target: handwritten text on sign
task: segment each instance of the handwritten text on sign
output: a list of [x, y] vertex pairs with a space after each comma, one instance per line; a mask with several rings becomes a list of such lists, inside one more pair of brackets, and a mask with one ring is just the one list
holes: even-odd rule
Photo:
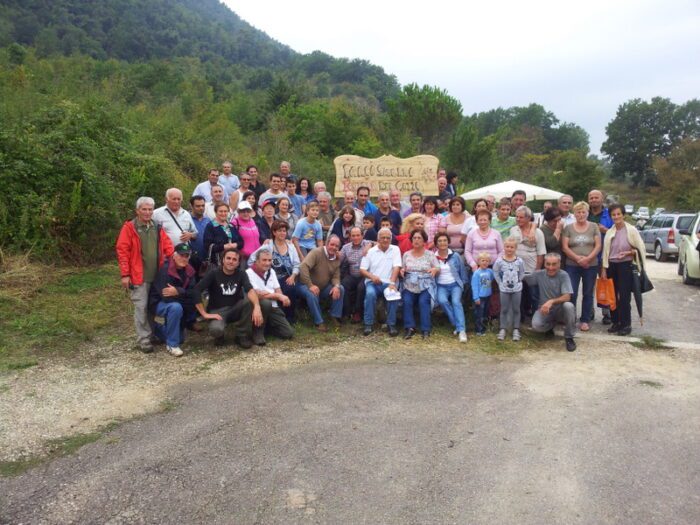
[[335, 158], [334, 162], [336, 173], [335, 197], [343, 197], [346, 191], [356, 192], [358, 187], [363, 186], [370, 187], [372, 197], [383, 191], [399, 190], [402, 197], [408, 197], [410, 193], [418, 191], [425, 195], [438, 195], [437, 182], [437, 173], [439, 161], [436, 157], [428, 155], [422, 155], [404, 159], [386, 155], [375, 159], [371, 159], [352, 155], [342, 155]]

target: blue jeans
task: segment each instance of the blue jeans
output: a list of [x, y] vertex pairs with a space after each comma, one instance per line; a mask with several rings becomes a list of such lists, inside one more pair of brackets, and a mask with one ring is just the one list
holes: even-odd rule
[[154, 326], [156, 336], [163, 341], [170, 347], [179, 347], [184, 341], [184, 331], [186, 325], [196, 320], [196, 311], [191, 308], [183, 308], [183, 304], [176, 302], [164, 302], [160, 301], [156, 308], [156, 315], [164, 318], [166, 322], [162, 325], [156, 322]]
[[403, 309], [403, 318], [404, 328], [415, 328], [415, 322], [413, 310], [415, 302], [418, 303], [420, 314], [420, 330], [423, 332], [429, 332], [431, 329], [431, 307], [429, 290], [424, 290], [417, 295], [405, 289], [402, 291]]
[[[375, 318], [376, 304], [378, 296], [383, 295], [383, 293], [388, 284], [384, 283], [378, 285], [368, 280], [365, 285], [364, 312], [363, 321], [365, 326], [373, 326]], [[396, 321], [398, 305], [398, 301], [386, 301], [387, 307], [387, 326], [396, 326]]]
[[466, 325], [464, 311], [461, 298], [462, 294], [462, 288], [455, 282], [448, 285], [437, 285], [437, 300], [441, 307], [448, 317], [450, 322], [458, 332], [462, 331], [466, 331]]
[[593, 299], [596, 279], [598, 274], [598, 266], [583, 268], [579, 266], [566, 265], [565, 270], [571, 281], [573, 292], [571, 301], [576, 308], [580, 281], [583, 281], [582, 309], [580, 319], [581, 322], [588, 323], [591, 321], [591, 313], [593, 310]]
[[480, 297], [480, 304], [474, 304], [475, 327], [476, 333], [485, 333], [484, 318], [488, 317], [490, 298], [492, 297], [488, 296], [486, 297]]
[[[330, 282], [320, 292], [319, 296], [314, 295], [310, 290], [308, 286], [301, 284], [299, 286], [299, 292], [305, 299], [312, 316], [314, 324], [319, 325], [325, 322], [321, 312], [320, 301], [330, 297], [333, 286]], [[344, 290], [341, 284], [339, 298], [332, 301], [330, 312], [331, 316], [340, 319], [342, 316], [343, 300]]]

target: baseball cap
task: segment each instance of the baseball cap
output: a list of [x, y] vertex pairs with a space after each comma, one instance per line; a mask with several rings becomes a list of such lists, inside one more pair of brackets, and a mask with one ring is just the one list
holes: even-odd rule
[[244, 200], [238, 204], [237, 209], [239, 211], [245, 210], [249, 210], [252, 211], [253, 209], [251, 205], [248, 201]]
[[191, 254], [192, 250], [189, 244], [187, 243], [180, 243], [176, 245], [174, 249], [175, 253], [182, 255], [187, 255]]

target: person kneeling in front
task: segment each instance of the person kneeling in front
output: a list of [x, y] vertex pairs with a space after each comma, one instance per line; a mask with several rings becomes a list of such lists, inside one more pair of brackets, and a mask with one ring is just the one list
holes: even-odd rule
[[258, 297], [263, 317], [263, 323], [253, 328], [253, 342], [260, 346], [265, 345], [265, 332], [283, 339], [291, 339], [294, 334], [293, 330], [280, 306], [285, 307], [290, 307], [290, 298], [283, 294], [274, 269], [272, 269], [272, 248], [268, 245], [264, 245], [251, 255], [250, 261], [251, 265], [246, 271], [250, 283]]
[[567, 273], [561, 269], [561, 256], [556, 253], [550, 253], [545, 256], [544, 262], [545, 268], [524, 276], [523, 280], [531, 286], [539, 286], [539, 306], [532, 319], [532, 327], [534, 331], [552, 333], [554, 326], [557, 322], [563, 322], [565, 326], [564, 330], [566, 349], [571, 352], [577, 349], [574, 339], [576, 324], [576, 314], [574, 305], [569, 301], [573, 291], [570, 279]]
[[186, 243], [180, 243], [175, 248], [173, 256], [160, 268], [151, 287], [149, 297], [149, 305], [155, 316], [163, 318], [163, 323], [155, 322], [155, 333], [158, 338], [166, 343], [167, 351], [172, 355], [179, 358], [183, 353], [180, 346], [184, 340], [185, 328], [193, 325], [196, 320], [196, 312], [193, 300], [193, 291], [195, 283], [195, 270], [189, 263], [192, 248]]
[[[252, 337], [253, 327], [263, 326], [263, 316], [257, 293], [253, 289], [246, 273], [240, 266], [240, 252], [235, 248], [227, 248], [221, 254], [221, 266], [207, 273], [197, 285], [194, 292], [195, 297], [199, 301], [196, 307], [200, 314], [205, 320], [209, 320], [209, 333], [214, 339], [216, 345], [222, 345], [226, 341], [224, 336], [226, 325], [231, 323], [235, 324], [235, 341], [242, 349], [250, 349], [253, 344]], [[208, 292], [209, 298], [206, 310], [202, 301], [203, 292]]]

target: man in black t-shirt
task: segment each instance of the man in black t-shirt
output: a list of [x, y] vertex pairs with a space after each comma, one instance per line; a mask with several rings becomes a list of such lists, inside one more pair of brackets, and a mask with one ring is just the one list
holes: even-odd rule
[[[224, 335], [226, 324], [236, 322], [235, 339], [240, 347], [247, 349], [252, 347], [252, 336], [253, 324], [257, 327], [262, 326], [263, 318], [257, 294], [253, 289], [245, 272], [239, 268], [240, 254], [235, 248], [223, 251], [221, 267], [206, 274], [197, 285], [194, 291], [194, 297], [200, 299], [196, 307], [202, 317], [209, 321], [209, 334], [215, 338], [215, 344], [220, 345], [224, 343]], [[209, 299], [206, 311], [201, 300], [203, 291], [208, 291]]]

